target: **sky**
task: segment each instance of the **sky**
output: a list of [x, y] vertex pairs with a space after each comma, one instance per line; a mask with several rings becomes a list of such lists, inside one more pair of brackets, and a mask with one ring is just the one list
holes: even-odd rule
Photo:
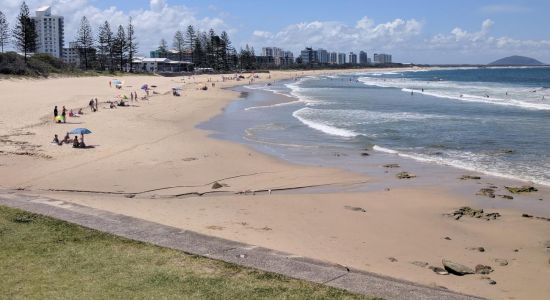
[[[436, 64], [453, 63], [487, 63], [506, 56], [515, 55], [526, 55], [550, 64], [550, 0], [503, 1], [461, 0], [430, 1], [426, 0], [340, 0], [336, 1], [306, 0], [293, 1], [287, 0], [268, 1], [246, 0], [68, 0], [26, 0], [32, 14], [40, 6], [51, 5], [54, 14], [65, 16], [65, 45], [74, 40], [82, 16], [87, 16], [96, 31], [99, 24], [107, 20], [114, 26], [126, 25], [130, 15], [134, 20], [140, 53], [145, 55], [157, 47], [162, 37], [170, 43], [176, 30], [183, 30], [190, 24], [204, 30], [212, 28], [217, 32], [227, 31], [237, 49], [248, 44], [256, 49], [257, 55], [264, 46], [273, 46], [293, 51], [295, 55], [306, 46], [341, 52], [365, 50], [371, 58], [373, 53], [391, 53], [395, 62]], [[0, 0], [0, 9], [13, 25], [22, 0]]]

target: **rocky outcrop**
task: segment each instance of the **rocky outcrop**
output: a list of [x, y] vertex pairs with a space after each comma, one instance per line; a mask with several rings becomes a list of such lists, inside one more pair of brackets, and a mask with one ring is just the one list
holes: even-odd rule
[[474, 209], [470, 207], [463, 207], [447, 215], [448, 216], [452, 217], [458, 220], [465, 216], [469, 216], [469, 217], [487, 220], [487, 221], [494, 220], [498, 219], [501, 215], [498, 213], [486, 213], [481, 209]]
[[443, 259], [442, 263], [444, 267], [449, 273], [460, 276], [471, 274], [474, 274], [475, 272], [474, 270], [464, 265], [447, 260]]
[[520, 187], [505, 187], [510, 193], [515, 194], [527, 193], [536, 192], [538, 191], [535, 187], [531, 186], [522, 186]]

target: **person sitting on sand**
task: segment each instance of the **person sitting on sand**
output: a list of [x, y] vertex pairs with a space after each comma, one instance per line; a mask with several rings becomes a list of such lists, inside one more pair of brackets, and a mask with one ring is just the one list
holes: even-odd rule
[[79, 146], [79, 141], [77, 136], [75, 136], [73, 140], [73, 148], [78, 148]]
[[118, 107], [111, 101], [109, 101], [110, 105], [110, 109], [115, 109]]
[[69, 112], [69, 117], [75, 117], [75, 114], [74, 114], [72, 109], [70, 109]]
[[68, 132], [67, 132], [62, 142], [63, 143], [69, 144], [70, 142], [70, 136]]
[[84, 114], [82, 108], [80, 108], [78, 112], [78, 115], [83, 115]]
[[79, 148], [86, 148], [86, 143], [85, 145], [83, 138], [82, 140], [79, 144]]
[[62, 143], [60, 142], [57, 134], [55, 134], [53, 139], [52, 143], [54, 143], [58, 145], [62, 145]]

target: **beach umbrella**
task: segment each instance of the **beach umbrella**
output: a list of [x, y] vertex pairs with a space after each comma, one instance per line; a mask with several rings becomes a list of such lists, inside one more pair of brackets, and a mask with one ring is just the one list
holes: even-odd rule
[[82, 135], [86, 134], [90, 134], [92, 133], [89, 129], [83, 128], [76, 128], [69, 132], [71, 134], [73, 134], [78, 135], [78, 134]]

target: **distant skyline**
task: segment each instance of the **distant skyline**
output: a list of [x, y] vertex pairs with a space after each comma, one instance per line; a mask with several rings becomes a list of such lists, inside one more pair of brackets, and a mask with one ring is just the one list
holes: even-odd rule
[[[190, 23], [205, 31], [213, 27], [217, 32], [227, 30], [236, 48], [249, 44], [260, 53], [263, 46], [274, 46], [293, 51], [296, 55], [306, 46], [344, 52], [366, 50], [371, 58], [374, 52], [392, 53], [395, 62], [432, 63], [487, 63], [506, 56], [517, 55], [529, 56], [550, 64], [550, 20], [548, 16], [550, 1], [476, 1], [472, 0], [458, 1], [391, 1], [342, 0], [335, 2], [326, 2], [305, 0], [297, 1], [281, 0], [269, 2], [259, 2], [251, 0], [147, 0], [124, 1], [100, 0], [26, 0], [33, 16], [37, 8], [46, 5], [52, 5], [53, 13], [65, 16], [65, 37], [66, 45], [74, 39], [81, 17], [86, 15], [96, 30], [98, 25], [108, 19], [114, 26], [126, 24], [129, 16], [133, 16], [140, 45], [140, 53], [146, 54], [157, 47], [161, 37], [170, 43], [176, 29], [184, 30]], [[0, 8], [13, 26], [22, 0], [0, 0]]]

